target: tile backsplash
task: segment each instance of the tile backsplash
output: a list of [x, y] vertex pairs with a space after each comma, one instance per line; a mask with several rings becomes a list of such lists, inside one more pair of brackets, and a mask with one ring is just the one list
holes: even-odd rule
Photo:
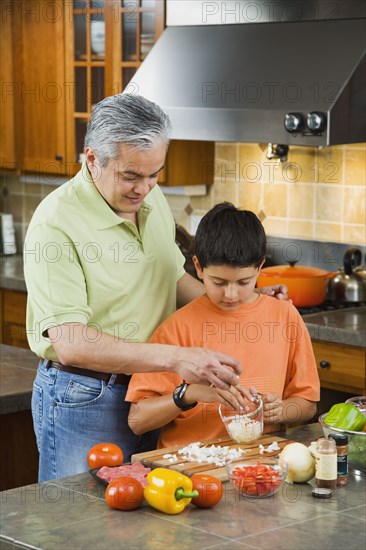
[[262, 220], [268, 235], [309, 239], [366, 245], [366, 215], [365, 211], [366, 195], [366, 144], [341, 145], [320, 149], [308, 147], [290, 147], [287, 161], [281, 162], [266, 159], [267, 146], [259, 144], [241, 143], [217, 143], [215, 151], [215, 179], [206, 196], [196, 197], [181, 197], [169, 196], [168, 200], [171, 206], [177, 222], [190, 231], [190, 215], [186, 213], [188, 203], [193, 211], [192, 215], [203, 214], [215, 204], [224, 200], [229, 201], [241, 208], [254, 211]]
[[[207, 195], [199, 196], [167, 196], [176, 221], [190, 231], [197, 219], [218, 202], [229, 201], [241, 208], [254, 211], [262, 220], [268, 235], [304, 239], [361, 245], [366, 245], [366, 215], [365, 211], [366, 195], [366, 144], [343, 145], [320, 149], [308, 147], [290, 147], [287, 161], [280, 163], [266, 158], [267, 146], [253, 143], [217, 143], [215, 149], [214, 184], [208, 187]], [[15, 175], [2, 175], [0, 190], [0, 211], [13, 214], [18, 246], [20, 251], [28, 223], [37, 205], [55, 186], [41, 180], [31, 183], [27, 177], [23, 182]]]

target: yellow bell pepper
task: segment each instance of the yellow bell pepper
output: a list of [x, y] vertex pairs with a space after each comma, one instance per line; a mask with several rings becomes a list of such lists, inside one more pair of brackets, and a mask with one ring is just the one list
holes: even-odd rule
[[192, 491], [193, 485], [190, 478], [176, 471], [163, 468], [156, 468], [147, 475], [148, 484], [144, 489], [144, 498], [151, 506], [158, 510], [168, 514], [176, 514], [181, 512], [191, 501], [191, 499], [198, 496], [198, 491]]

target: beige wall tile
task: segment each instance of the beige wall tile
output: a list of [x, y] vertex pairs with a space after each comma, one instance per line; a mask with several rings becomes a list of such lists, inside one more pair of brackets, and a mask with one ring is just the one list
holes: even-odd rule
[[361, 187], [344, 187], [343, 214], [343, 220], [345, 223], [360, 224], [366, 224], [365, 203], [366, 199], [365, 188]]
[[215, 204], [225, 201], [232, 202], [230, 203], [236, 204], [237, 200], [236, 201], [237, 193], [237, 183], [235, 182], [227, 181], [223, 182], [219, 179], [215, 179], [213, 186], [213, 200]]
[[237, 162], [238, 149], [239, 145], [236, 143], [223, 143], [217, 142], [215, 145], [215, 160], [217, 161], [224, 160], [228, 162]]
[[346, 145], [345, 160], [345, 183], [351, 185], [356, 185], [365, 186], [366, 182], [366, 149], [362, 148], [352, 148]]
[[317, 164], [317, 169], [315, 175], [315, 182], [324, 183], [335, 185], [340, 185], [343, 181], [343, 173], [344, 151], [344, 145], [339, 146], [326, 147], [323, 149], [317, 149], [315, 157]]
[[366, 230], [365, 225], [360, 225], [344, 224], [343, 229], [343, 237], [342, 242], [348, 243], [362, 245], [366, 246]]
[[288, 185], [279, 183], [275, 184], [268, 184], [264, 183], [263, 204], [263, 208], [266, 214], [270, 216], [283, 217], [287, 216], [287, 199]]
[[211, 185], [208, 189], [208, 194], [205, 196], [196, 196], [190, 197], [190, 203], [193, 209], [208, 211], [214, 205], [213, 200], [213, 185]]
[[23, 222], [28, 223], [31, 219], [36, 208], [40, 202], [40, 197], [37, 195], [34, 195], [28, 194], [24, 196], [23, 207]]
[[239, 184], [239, 196], [238, 198], [239, 202], [238, 207], [243, 209], [250, 210], [258, 214], [262, 207], [261, 202], [261, 198], [262, 188], [263, 184], [259, 182], [257, 183], [243, 182]]
[[262, 222], [265, 229], [267, 235], [284, 237], [288, 235], [288, 220], [284, 218], [276, 218], [266, 217]]
[[314, 239], [322, 241], [330, 241], [341, 242], [341, 223], [333, 223], [315, 222], [314, 233]]
[[346, 146], [347, 148], [358, 149], [362, 149], [366, 151], [366, 143], [358, 143], [354, 144], [347, 144]]
[[288, 161], [283, 166], [283, 175], [284, 181], [291, 183], [303, 182], [306, 183], [314, 183], [315, 179], [315, 171], [316, 149], [312, 147], [290, 147]]
[[342, 194], [342, 187], [333, 186], [323, 186], [320, 184], [315, 185], [316, 191], [315, 219], [323, 221], [340, 221], [342, 212], [341, 206]]
[[238, 158], [238, 146], [236, 143], [232, 144], [226, 144], [218, 143], [215, 147], [215, 179], [219, 179], [223, 183], [230, 181], [240, 181], [240, 168]]
[[295, 183], [288, 186], [289, 204], [289, 216], [292, 218], [309, 219], [313, 220], [314, 216], [314, 185], [308, 184]]
[[314, 232], [314, 221], [309, 221], [289, 220], [288, 225], [288, 235], [292, 237], [296, 237], [308, 239], [312, 239]]
[[254, 183], [264, 180], [266, 172], [269, 172], [264, 163], [271, 163], [266, 157], [263, 148], [258, 144], [244, 143], [246, 144], [239, 144], [239, 169], [240, 179]]

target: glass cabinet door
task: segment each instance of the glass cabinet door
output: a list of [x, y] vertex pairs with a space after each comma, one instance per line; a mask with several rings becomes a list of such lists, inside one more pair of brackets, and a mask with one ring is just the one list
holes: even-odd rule
[[[67, 147], [67, 157], [71, 163], [82, 163], [86, 125], [94, 105], [106, 96], [121, 93], [125, 88], [163, 30], [165, 21], [165, 0], [74, 0], [69, 6], [69, 12], [66, 17], [65, 30], [66, 71], [69, 91], [66, 103]], [[78, 166], [73, 166], [71, 171], [75, 172]]]
[[165, 0], [122, 0], [120, 11], [120, 26], [119, 31], [121, 34], [121, 70], [120, 75], [122, 86], [124, 90], [141, 64], [164, 29], [165, 9]]

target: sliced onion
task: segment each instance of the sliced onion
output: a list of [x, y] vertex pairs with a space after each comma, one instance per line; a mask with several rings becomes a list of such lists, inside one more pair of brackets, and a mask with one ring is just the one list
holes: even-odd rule
[[295, 442], [296, 443], [290, 443], [286, 445], [280, 454], [280, 459], [287, 463], [288, 467], [288, 472], [285, 481], [291, 484], [298, 481], [299, 483], [306, 482], [313, 478], [315, 474], [315, 461], [309, 449], [303, 444]]

